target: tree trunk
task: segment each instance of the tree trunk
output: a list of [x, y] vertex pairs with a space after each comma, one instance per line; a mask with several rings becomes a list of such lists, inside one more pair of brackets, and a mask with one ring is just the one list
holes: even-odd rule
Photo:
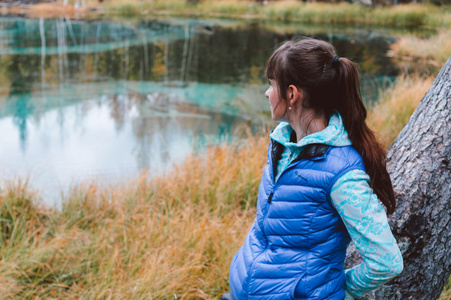
[[[401, 275], [362, 299], [436, 299], [441, 293], [451, 273], [451, 115], [451, 57], [450, 57], [408, 122], [388, 151], [388, 161], [387, 168], [391, 177], [397, 200], [397, 207], [395, 211], [390, 217], [390, 224], [400, 247], [404, 260], [404, 270]], [[359, 260], [355, 248], [348, 251], [346, 266], [352, 266]]]

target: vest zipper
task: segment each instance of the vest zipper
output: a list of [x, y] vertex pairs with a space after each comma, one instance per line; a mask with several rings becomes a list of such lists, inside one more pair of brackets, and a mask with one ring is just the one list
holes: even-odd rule
[[273, 196], [273, 192], [271, 192], [268, 198], [267, 202], [270, 203], [271, 203], [272, 198]]

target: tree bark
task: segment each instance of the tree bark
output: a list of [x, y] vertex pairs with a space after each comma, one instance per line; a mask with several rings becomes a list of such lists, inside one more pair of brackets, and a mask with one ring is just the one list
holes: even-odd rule
[[[389, 218], [391, 227], [400, 247], [404, 260], [404, 270], [400, 276], [361, 299], [416, 299], [421, 300], [438, 298], [451, 273], [451, 110], [451, 57], [450, 57], [406, 125], [388, 151], [387, 155], [388, 159], [387, 168], [391, 177], [397, 200], [397, 207], [394, 213]], [[360, 261], [354, 247], [348, 253], [346, 265], [351, 266]]]

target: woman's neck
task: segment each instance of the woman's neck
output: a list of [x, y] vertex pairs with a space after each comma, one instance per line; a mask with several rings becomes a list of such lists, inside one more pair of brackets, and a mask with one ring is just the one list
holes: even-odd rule
[[292, 128], [296, 133], [296, 137], [297, 143], [306, 136], [323, 130], [327, 127], [328, 123], [325, 116], [321, 116], [319, 117], [311, 111], [305, 111], [301, 114], [293, 114], [294, 117], [290, 117], [289, 123]]

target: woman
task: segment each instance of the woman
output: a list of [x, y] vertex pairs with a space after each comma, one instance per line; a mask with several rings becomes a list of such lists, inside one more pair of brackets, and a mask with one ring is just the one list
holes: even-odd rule
[[[246, 238], [244, 244], [234, 257], [231, 265], [229, 278], [233, 299], [352, 299], [371, 291], [399, 274], [403, 268], [402, 256], [388, 225], [386, 213], [379, 202], [383, 203], [390, 214], [395, 208], [394, 192], [385, 165], [385, 153], [365, 123], [366, 113], [360, 94], [359, 73], [354, 63], [347, 59], [336, 56], [333, 46], [326, 42], [312, 39], [307, 39], [296, 42], [286, 42], [276, 50], [270, 58], [265, 71], [271, 85], [265, 93], [270, 102], [272, 119], [281, 122], [270, 135], [271, 142], [268, 151], [268, 159], [259, 188], [256, 219]], [[364, 262], [352, 269], [344, 270], [346, 248], [352, 238]]]

